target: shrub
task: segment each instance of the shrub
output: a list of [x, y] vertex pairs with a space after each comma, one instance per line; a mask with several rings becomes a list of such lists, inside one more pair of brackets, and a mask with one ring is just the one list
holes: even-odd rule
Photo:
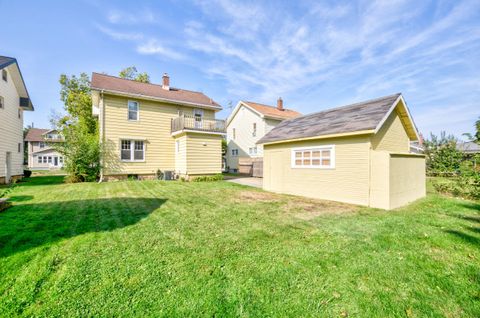
[[196, 182], [207, 182], [218, 181], [223, 180], [223, 175], [221, 174], [217, 174], [215, 175], [205, 176], [201, 176], [193, 177], [191, 180], [191, 181]]
[[24, 170], [23, 175], [25, 176], [23, 177], [29, 178], [31, 176], [32, 172], [31, 170]]

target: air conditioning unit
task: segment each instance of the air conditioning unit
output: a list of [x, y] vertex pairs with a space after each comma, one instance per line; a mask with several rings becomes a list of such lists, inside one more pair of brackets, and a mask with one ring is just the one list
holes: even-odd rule
[[174, 171], [164, 171], [163, 174], [163, 180], [174, 180]]

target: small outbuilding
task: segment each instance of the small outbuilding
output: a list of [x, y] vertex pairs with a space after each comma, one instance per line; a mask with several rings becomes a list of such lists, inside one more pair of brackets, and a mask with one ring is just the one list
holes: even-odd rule
[[417, 129], [402, 95], [398, 93], [393, 95], [315, 113], [284, 121], [258, 141], [264, 148], [264, 159], [263, 186], [265, 190], [309, 197], [343, 202], [385, 209], [394, 209], [425, 196], [426, 192], [425, 165], [425, 155], [410, 153], [410, 142], [420, 140]]

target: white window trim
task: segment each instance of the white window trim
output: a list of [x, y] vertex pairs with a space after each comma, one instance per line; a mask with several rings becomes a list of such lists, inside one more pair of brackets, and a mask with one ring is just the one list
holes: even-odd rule
[[[323, 146], [302, 147], [292, 148], [291, 151], [291, 168], [298, 169], [322, 169], [326, 170], [331, 169], [335, 169], [336, 165], [335, 158], [335, 145], [321, 145]], [[316, 166], [312, 165], [306, 166], [305, 165], [299, 166], [295, 165], [295, 152], [298, 151], [303, 151], [305, 150], [319, 151], [324, 150], [330, 150], [330, 166], [321, 166], [323, 165]]]
[[[132, 139], [122, 138], [121, 140], [120, 138], [119, 151], [119, 157], [121, 162], [145, 162], [146, 152], [146, 144], [145, 140], [139, 139]], [[135, 141], [139, 141], [143, 142], [143, 159], [141, 160], [136, 160], [132, 158], [134, 158], [134, 154], [135, 148], [134, 150], [135, 145]], [[122, 154], [122, 141], [130, 141], [130, 154], [132, 159], [128, 160], [124, 159], [123, 160], [121, 156]]]
[[[140, 120], [140, 103], [138, 101], [134, 100], [128, 100], [127, 103], [127, 120], [131, 122], [136, 122]], [[137, 104], [137, 118], [136, 120], [132, 119], [129, 118], [129, 111], [130, 113], [129, 106], [130, 102], [138, 103]]]

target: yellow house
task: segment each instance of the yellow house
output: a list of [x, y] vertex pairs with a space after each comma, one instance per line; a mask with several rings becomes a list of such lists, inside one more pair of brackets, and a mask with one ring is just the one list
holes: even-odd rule
[[101, 141], [104, 153], [102, 175], [103, 180], [124, 178], [130, 176], [141, 178], [154, 178], [159, 170], [166, 178], [175, 177], [183, 177], [190, 178], [195, 176], [221, 173], [222, 163], [221, 141], [225, 131], [225, 121], [215, 119], [215, 113], [221, 110], [221, 106], [203, 93], [170, 87], [168, 74], [164, 74], [162, 85], [143, 83], [93, 72], [91, 85], [94, 115], [98, 116]]
[[417, 130], [407, 106], [401, 94], [393, 95], [311, 114], [282, 122], [257, 142], [264, 145], [264, 174], [263, 186], [265, 190], [349, 203], [386, 209], [393, 209], [425, 196], [425, 159], [423, 155], [410, 153], [410, 142], [419, 139]]

